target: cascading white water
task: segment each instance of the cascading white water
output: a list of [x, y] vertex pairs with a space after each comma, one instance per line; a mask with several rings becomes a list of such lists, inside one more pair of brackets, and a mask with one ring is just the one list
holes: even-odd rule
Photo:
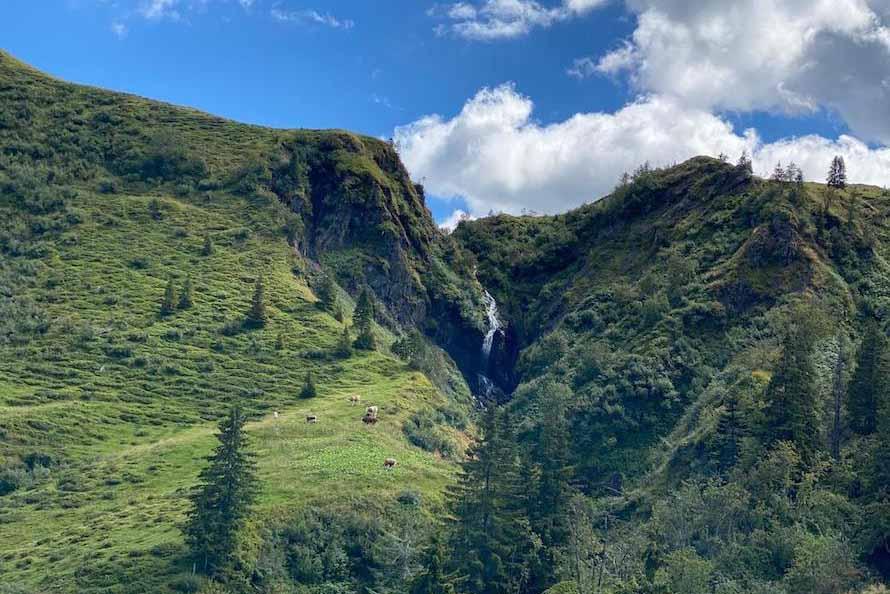
[[498, 310], [496, 301], [492, 295], [487, 291], [484, 292], [486, 306], [487, 310], [486, 313], [489, 323], [489, 327], [483, 341], [482, 350], [483, 355], [486, 361], [489, 359], [493, 345], [494, 337], [502, 328], [498, 315]]
[[[488, 291], [484, 291], [484, 300], [486, 307], [486, 313], [488, 320], [488, 329], [482, 343], [483, 370], [488, 371], [490, 358], [496, 334], [502, 331], [502, 326], [498, 316], [498, 310], [496, 300]], [[479, 374], [479, 387], [482, 395], [487, 398], [490, 397], [494, 389], [494, 384], [488, 376], [484, 372]]]

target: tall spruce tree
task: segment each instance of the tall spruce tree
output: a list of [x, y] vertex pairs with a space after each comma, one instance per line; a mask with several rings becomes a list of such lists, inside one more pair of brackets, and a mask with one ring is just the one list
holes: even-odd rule
[[250, 327], [260, 327], [266, 324], [267, 316], [264, 295], [264, 286], [262, 277], [257, 277], [255, 284], [251, 305], [245, 320], [245, 324]]
[[868, 435], [875, 431], [880, 396], [890, 389], [887, 365], [885, 361], [887, 345], [887, 340], [878, 324], [875, 320], [869, 320], [857, 356], [856, 367], [853, 374], [848, 391], [847, 405], [850, 427], [859, 434]]
[[714, 436], [714, 446], [712, 450], [713, 460], [717, 468], [722, 472], [730, 470], [737, 462], [741, 453], [742, 441], [748, 434], [750, 429], [748, 418], [740, 404], [738, 395], [734, 393], [725, 395], [723, 409], [718, 420]]
[[427, 549], [423, 564], [424, 568], [422, 572], [418, 574], [412, 582], [410, 588], [410, 594], [455, 594], [454, 577], [446, 574], [447, 552], [442, 542], [436, 538]]
[[180, 309], [190, 309], [193, 305], [193, 287], [191, 277], [187, 277], [184, 283], [177, 307]]
[[461, 578], [461, 590], [470, 594], [505, 594], [522, 591], [528, 579], [532, 540], [524, 510], [517, 449], [509, 419], [491, 407], [485, 414], [482, 439], [470, 450], [468, 459], [463, 465], [456, 485], [448, 491], [448, 495], [453, 521], [451, 545], [452, 563], [455, 571]]
[[362, 350], [373, 350], [376, 346], [376, 341], [373, 332], [373, 321], [375, 317], [375, 306], [373, 298], [368, 288], [364, 287], [358, 297], [353, 315], [353, 322], [358, 334], [355, 343], [355, 347]]
[[334, 314], [337, 310], [339, 306], [337, 295], [336, 285], [330, 275], [326, 273], [322, 273], [317, 280], [314, 290], [318, 299], [317, 306], [324, 311]]
[[160, 310], [161, 315], [166, 316], [172, 314], [176, 308], [176, 292], [173, 278], [170, 277], [166, 286], [165, 291]]
[[569, 456], [569, 430], [566, 412], [571, 393], [567, 386], [554, 382], [548, 382], [543, 388], [547, 396], [547, 406], [542, 412], [539, 434], [534, 451], [537, 469], [537, 480], [531, 495], [529, 517], [531, 529], [541, 540], [540, 554], [532, 575], [532, 589], [542, 591], [555, 584], [558, 551], [566, 544], [569, 532], [568, 518], [573, 491], [570, 482], [572, 475]]
[[207, 458], [209, 465], [200, 473], [198, 483], [193, 489], [189, 497], [191, 504], [184, 532], [197, 566], [207, 575], [216, 575], [229, 563], [235, 550], [237, 535], [249, 513], [258, 491], [253, 455], [248, 451], [248, 443], [243, 429], [246, 419], [239, 407], [234, 406], [220, 423], [217, 438], [219, 443], [211, 456]]
[[847, 179], [845, 162], [842, 156], [835, 156], [832, 161], [827, 177], [827, 184], [829, 188], [836, 189], [843, 189], [846, 187]]
[[313, 377], [312, 372], [308, 371], [305, 378], [304, 384], [301, 390], [300, 394], [300, 398], [305, 399], [315, 398], [317, 395], [317, 389]]
[[767, 388], [767, 440], [771, 443], [782, 440], [793, 442], [805, 461], [811, 461], [819, 446], [820, 440], [817, 407], [818, 389], [815, 382], [816, 372], [811, 357], [817, 335], [815, 324], [820, 320], [817, 312], [804, 308], [794, 312], [783, 341], [781, 357]]
[[344, 324], [344, 328], [336, 348], [336, 356], [343, 358], [349, 358], [353, 352], [353, 345], [351, 335], [349, 330], [349, 326]]

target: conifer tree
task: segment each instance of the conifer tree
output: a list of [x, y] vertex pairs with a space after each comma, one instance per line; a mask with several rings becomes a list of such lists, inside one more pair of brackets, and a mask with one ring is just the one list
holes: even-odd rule
[[167, 284], [161, 306], [160, 313], [165, 316], [172, 314], [176, 308], [176, 293], [173, 278], [170, 277]]
[[355, 347], [362, 350], [374, 350], [376, 343], [373, 333], [373, 322], [375, 315], [375, 305], [369, 289], [365, 286], [362, 290], [358, 298], [353, 315], [353, 321], [358, 335], [355, 342]]
[[462, 591], [472, 594], [506, 594], [519, 591], [525, 586], [531, 557], [531, 537], [523, 507], [523, 489], [520, 476], [517, 450], [508, 416], [498, 414], [493, 406], [487, 411], [483, 424], [482, 440], [470, 450], [468, 460], [464, 463], [457, 483], [448, 493], [453, 520], [453, 529], [451, 547], [453, 564], [457, 574], [462, 578]]
[[434, 539], [427, 550], [423, 564], [424, 570], [411, 582], [410, 594], [455, 594], [454, 578], [446, 574], [446, 568], [447, 552], [441, 541]]
[[714, 440], [713, 457], [716, 466], [722, 471], [726, 471], [732, 468], [738, 460], [741, 452], [742, 440], [748, 435], [749, 429], [748, 419], [740, 405], [738, 394], [730, 393], [724, 399], [724, 406], [719, 418], [715, 432]]
[[753, 167], [752, 162], [748, 155], [747, 150], [744, 150], [741, 155], [737, 163], [737, 167], [749, 173], [753, 173]]
[[207, 458], [209, 464], [200, 474], [198, 483], [189, 496], [191, 504], [184, 533], [197, 565], [205, 574], [215, 575], [228, 564], [235, 549], [237, 534], [249, 513], [258, 491], [253, 455], [248, 450], [248, 443], [243, 430], [246, 419], [239, 407], [235, 406], [220, 423], [217, 437], [219, 443], [211, 456]]
[[264, 299], [264, 287], [262, 277], [257, 277], [252, 300], [251, 307], [246, 316], [245, 324], [250, 327], [261, 327], [266, 323], [267, 317]]
[[209, 234], [205, 234], [203, 246], [202, 251], [202, 256], [209, 256], [213, 254], [214, 248], [212, 240]]
[[890, 436], [890, 402], [890, 398], [884, 395], [879, 404], [875, 424], [877, 433], [880, 437], [877, 441], [877, 447], [873, 458], [874, 466], [874, 473], [873, 482], [882, 492], [878, 494], [887, 501], [890, 496]]
[[540, 538], [542, 545], [540, 559], [535, 568], [534, 579], [536, 589], [544, 590], [555, 583], [556, 553], [567, 542], [569, 509], [573, 493], [570, 483], [571, 471], [569, 456], [569, 432], [566, 410], [571, 393], [566, 386], [552, 382], [545, 386], [547, 407], [542, 413], [541, 426], [534, 453], [538, 468], [536, 484], [532, 493], [529, 518], [532, 531]]
[[805, 461], [811, 461], [819, 445], [819, 430], [817, 410], [818, 389], [815, 383], [816, 371], [811, 358], [816, 336], [813, 324], [817, 319], [814, 313], [802, 309], [796, 312], [783, 340], [781, 357], [767, 388], [767, 438], [771, 444], [782, 440], [793, 442]]
[[319, 277], [314, 289], [318, 299], [317, 306], [322, 310], [333, 314], [337, 311], [339, 304], [337, 297], [336, 285], [331, 277], [327, 273], [322, 273]]
[[353, 345], [348, 325], [344, 325], [344, 328], [337, 346], [336, 353], [339, 358], [347, 358], [351, 356], [353, 352]]
[[827, 178], [827, 184], [829, 188], [836, 189], [845, 189], [847, 181], [845, 161], [842, 156], [835, 156], [832, 161]]
[[178, 304], [178, 309], [190, 309], [193, 305], [193, 288], [191, 278], [187, 277], [184, 283]]
[[308, 371], [306, 375], [305, 381], [300, 393], [300, 398], [304, 399], [308, 399], [313, 398], [317, 396], [317, 389], [311, 371]]
[[857, 362], [849, 387], [847, 404], [850, 427], [859, 434], [868, 435], [875, 431], [880, 397], [884, 395], [890, 387], [890, 379], [885, 359], [887, 340], [876, 321], [872, 320], [868, 324], [861, 345], [857, 354]]

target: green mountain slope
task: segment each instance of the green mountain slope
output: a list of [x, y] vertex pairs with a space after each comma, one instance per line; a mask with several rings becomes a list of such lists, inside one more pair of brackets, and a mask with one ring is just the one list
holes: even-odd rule
[[[866, 326], [876, 318], [883, 327], [888, 309], [890, 193], [875, 187], [853, 186], [844, 189], [755, 178], [745, 169], [708, 158], [698, 158], [665, 170], [641, 170], [634, 180], [601, 201], [555, 217], [513, 217], [504, 215], [460, 224], [454, 237], [477, 258], [479, 279], [497, 298], [517, 355], [507, 363], [517, 385], [510, 407], [520, 428], [520, 442], [534, 449], [556, 384], [570, 388], [571, 467], [576, 485], [596, 500], [595, 522], [612, 522], [615, 528], [596, 533], [613, 553], [636, 555], [611, 583], [633, 584], [632, 578], [680, 585], [683, 567], [703, 583], [725, 582], [747, 590], [807, 592], [826, 579], [820, 591], [841, 592], [872, 572], [887, 574], [881, 471], [875, 469], [885, 435], [863, 435], [850, 429], [846, 387]], [[773, 403], [782, 390], [798, 389], [785, 375], [791, 353], [805, 357], [804, 392], [814, 405], [804, 410], [810, 433], [784, 432], [781, 418], [798, 413]], [[835, 437], [840, 447], [837, 460], [830, 456]]]
[[[475, 287], [442, 260], [452, 248], [435, 228], [416, 188], [387, 144], [343, 132], [279, 131], [240, 125], [189, 110], [55, 81], [0, 53], [0, 555], [0, 582], [44, 592], [162, 592], [188, 579], [180, 526], [187, 503], [186, 496], [212, 446], [215, 423], [234, 402], [246, 407], [253, 420], [248, 426], [263, 483], [256, 525], [291, 514], [309, 503], [332, 507], [366, 499], [383, 508], [395, 506], [400, 493], [417, 493], [430, 509], [437, 506], [455, 468], [448, 454], [458, 451], [470, 402], [468, 390], [445, 354], [434, 374], [443, 390], [387, 352], [390, 344], [406, 325], [423, 324], [432, 310], [451, 312], [429, 332], [444, 342], [464, 324], [472, 330]], [[351, 291], [370, 284], [382, 306], [376, 332], [381, 350], [339, 354], [343, 324], [317, 307], [312, 288], [320, 261]], [[259, 330], [242, 327], [258, 277], [264, 280], [268, 322]], [[194, 304], [164, 317], [159, 310], [170, 279], [179, 293], [190, 280]], [[303, 401], [299, 396], [309, 371], [318, 387], [318, 397]], [[369, 427], [361, 421], [365, 405], [379, 406], [380, 422]], [[393, 471], [382, 466], [391, 456], [400, 463]], [[339, 296], [348, 316], [350, 299], [344, 292]], [[360, 406], [349, 403], [353, 393], [362, 396]], [[318, 424], [305, 423], [309, 413], [319, 416]]]

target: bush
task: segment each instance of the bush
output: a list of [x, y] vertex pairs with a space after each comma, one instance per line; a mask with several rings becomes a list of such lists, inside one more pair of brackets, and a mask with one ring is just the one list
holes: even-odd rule
[[300, 398], [305, 399], [313, 398], [317, 396], [317, 389], [315, 385], [313, 377], [311, 372], [307, 372], [305, 382], [301, 390], [300, 394]]
[[430, 452], [437, 452], [443, 456], [452, 457], [457, 453], [458, 448], [454, 440], [441, 426], [447, 421], [442, 413], [425, 410], [413, 415], [403, 426], [403, 432], [412, 444]]

